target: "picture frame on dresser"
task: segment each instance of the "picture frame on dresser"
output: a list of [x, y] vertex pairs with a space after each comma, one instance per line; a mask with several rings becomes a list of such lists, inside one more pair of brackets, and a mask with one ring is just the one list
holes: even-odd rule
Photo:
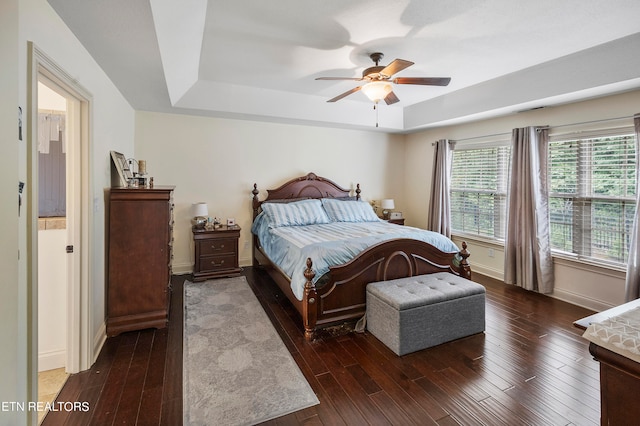
[[111, 187], [119, 188], [118, 187], [124, 188], [128, 186], [129, 182], [133, 177], [133, 174], [129, 167], [127, 163], [126, 157], [121, 153], [116, 151], [110, 151], [111, 161]]

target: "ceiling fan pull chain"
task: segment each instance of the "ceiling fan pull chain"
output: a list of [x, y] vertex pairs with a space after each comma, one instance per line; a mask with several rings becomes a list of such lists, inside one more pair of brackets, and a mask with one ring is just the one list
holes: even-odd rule
[[374, 103], [373, 109], [375, 110], [376, 114], [376, 124], [375, 126], [377, 129], [378, 125], [378, 114], [379, 108], [377, 106], [378, 104], [376, 103], [378, 102]]

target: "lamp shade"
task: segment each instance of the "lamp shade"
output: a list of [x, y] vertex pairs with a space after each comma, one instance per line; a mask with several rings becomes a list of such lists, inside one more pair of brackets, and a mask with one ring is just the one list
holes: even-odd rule
[[386, 97], [388, 93], [392, 91], [392, 87], [391, 84], [385, 81], [373, 81], [362, 86], [361, 90], [372, 102], [376, 103], [382, 100]]
[[208, 215], [208, 208], [207, 203], [203, 202], [198, 202], [200, 203], [194, 203], [192, 207], [193, 215], [196, 217], [207, 217]]
[[381, 208], [385, 210], [393, 209], [395, 208], [394, 201], [393, 199], [383, 199], [381, 202]]

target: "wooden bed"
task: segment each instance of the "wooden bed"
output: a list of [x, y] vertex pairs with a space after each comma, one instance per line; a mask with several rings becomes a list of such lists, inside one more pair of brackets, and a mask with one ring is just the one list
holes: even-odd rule
[[[300, 272], [306, 278], [303, 300], [298, 300], [291, 290], [289, 277], [270, 261], [262, 249], [256, 235], [253, 235], [253, 266], [263, 266], [299, 312], [303, 321], [305, 338], [312, 339], [316, 329], [332, 324], [360, 318], [364, 315], [366, 306], [366, 284], [373, 282], [445, 271], [471, 279], [471, 271], [467, 259], [469, 255], [466, 243], [462, 242], [462, 249], [459, 253], [461, 260], [455, 261], [455, 253], [446, 253], [425, 242], [409, 239], [394, 239], [372, 246], [347, 263], [330, 267], [328, 276], [316, 285], [312, 282], [315, 276], [312, 259], [307, 259], [306, 269], [302, 265]], [[330, 180], [311, 173], [292, 179], [276, 189], [267, 189], [267, 197], [261, 202], [258, 197], [259, 191], [255, 183], [253, 190], [253, 220], [260, 213], [262, 202], [284, 202], [310, 198], [341, 198], [350, 197], [359, 200], [361, 191], [358, 183], [353, 196], [350, 190], [341, 187]]]

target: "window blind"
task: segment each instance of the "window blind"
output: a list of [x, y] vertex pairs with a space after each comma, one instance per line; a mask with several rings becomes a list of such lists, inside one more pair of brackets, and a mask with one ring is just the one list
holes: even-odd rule
[[635, 207], [637, 160], [635, 137], [632, 132], [626, 134], [590, 135], [551, 141], [549, 149], [549, 169], [551, 244], [554, 249], [574, 253], [582, 257], [615, 262], [626, 262], [628, 255], [629, 235], [633, 222]]
[[460, 150], [456, 147], [453, 153], [451, 184], [451, 205], [452, 227], [453, 231], [500, 239], [504, 239], [508, 169], [510, 148], [506, 146], [488, 146], [484, 145], [480, 147], [470, 148]]

